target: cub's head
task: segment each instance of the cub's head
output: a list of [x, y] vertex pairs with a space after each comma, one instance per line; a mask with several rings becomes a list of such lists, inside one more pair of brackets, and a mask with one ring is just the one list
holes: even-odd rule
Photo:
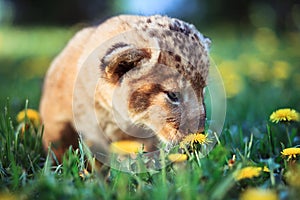
[[152, 130], [159, 139], [167, 143], [177, 143], [186, 135], [198, 131], [203, 131], [206, 117], [204, 101], [204, 89], [207, 83], [209, 60], [208, 52], [210, 41], [197, 31], [194, 26], [173, 18], [155, 16], [142, 18], [138, 26], [134, 27], [134, 34], [141, 35], [138, 41], [123, 40], [113, 43], [101, 59], [101, 77], [102, 83], [108, 85], [112, 88], [110, 97], [111, 105], [123, 120], [122, 122], [125, 128], [131, 126], [128, 124], [140, 125], [146, 129]]

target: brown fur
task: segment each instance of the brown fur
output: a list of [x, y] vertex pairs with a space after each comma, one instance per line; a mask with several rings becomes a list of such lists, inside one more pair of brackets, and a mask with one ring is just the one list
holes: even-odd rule
[[[205, 110], [203, 101], [203, 88], [206, 86], [209, 62], [208, 53], [209, 40], [205, 38], [191, 25], [176, 19], [159, 16], [144, 17], [138, 16], [118, 16], [108, 20], [96, 27], [86, 28], [78, 32], [70, 41], [61, 53], [56, 57], [46, 75], [40, 107], [41, 116], [45, 126], [43, 141], [45, 149], [52, 143], [53, 150], [60, 161], [69, 145], [77, 146], [78, 132], [80, 132], [93, 151], [107, 151], [110, 142], [124, 139], [137, 140], [143, 142], [148, 150], [153, 149], [158, 144], [158, 139], [168, 143], [176, 143], [185, 135], [192, 131], [203, 130], [205, 118]], [[155, 136], [144, 139], [125, 134], [115, 121], [113, 110], [114, 100], [119, 100], [120, 109], [116, 108], [122, 116], [128, 110], [127, 116], [133, 123], [143, 126], [155, 133]], [[172, 92], [182, 95], [179, 103], [171, 101], [168, 96]], [[190, 126], [196, 127], [192, 130]]]

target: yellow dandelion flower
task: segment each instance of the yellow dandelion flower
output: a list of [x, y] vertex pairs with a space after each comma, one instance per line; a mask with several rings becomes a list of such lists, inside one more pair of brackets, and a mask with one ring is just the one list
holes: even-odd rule
[[244, 82], [242, 77], [239, 71], [238, 70], [240, 65], [238, 62], [234, 61], [225, 61], [221, 63], [220, 64], [218, 67], [219, 70], [223, 79], [224, 84], [226, 91], [226, 96], [227, 98], [231, 98], [235, 96], [239, 93], [244, 89]]
[[248, 67], [247, 68], [247, 72], [246, 70], [247, 76], [248, 76], [256, 81], [262, 82], [266, 81], [270, 78], [270, 74], [269, 72], [270, 70], [268, 64], [262, 61], [261, 60], [254, 57], [250, 59], [249, 59], [247, 63]]
[[279, 199], [275, 191], [268, 189], [261, 189], [255, 188], [251, 188], [249, 189], [248, 189], [244, 192], [241, 194], [240, 199], [243, 200], [254, 200], [252, 199], [259, 200], [277, 200]]
[[141, 150], [143, 146], [144, 145], [136, 141], [124, 140], [120, 141], [112, 142], [110, 146], [110, 150], [113, 154], [114, 153], [122, 155], [129, 154], [134, 154], [139, 152], [139, 150]]
[[87, 178], [85, 177], [89, 176], [90, 173], [89, 173], [87, 169], [83, 169], [83, 170], [79, 172], [79, 176], [82, 178]]
[[168, 155], [168, 159], [172, 162], [178, 163], [186, 161], [188, 158], [186, 154], [174, 153], [175, 154], [170, 154]]
[[280, 109], [274, 112], [270, 115], [270, 121], [274, 122], [272, 123], [284, 122], [295, 121], [299, 121], [299, 113], [294, 110], [295, 109], [286, 108], [284, 109]]
[[251, 178], [257, 177], [261, 174], [262, 170], [262, 168], [261, 167], [247, 166], [249, 167], [245, 167], [239, 170], [235, 173], [234, 172], [234, 176], [235, 180], [239, 181], [240, 180], [248, 178], [252, 179]]
[[35, 127], [38, 127], [40, 124], [40, 120], [41, 122], [39, 114], [36, 110], [30, 109], [26, 109], [28, 110], [24, 110], [18, 113], [17, 117], [17, 121], [20, 123], [24, 122], [25, 118], [26, 114], [27, 116], [27, 117]]
[[295, 158], [296, 158], [296, 156], [300, 154], [300, 148], [287, 148], [285, 149], [281, 152], [282, 156], [288, 157], [288, 160]]
[[184, 148], [186, 146], [193, 146], [193, 145], [198, 143], [201, 144], [208, 144], [210, 142], [207, 137], [208, 136], [202, 133], [194, 133], [196, 134], [191, 134], [186, 136], [180, 143], [180, 148]]
[[284, 176], [286, 180], [289, 185], [295, 187], [300, 188], [300, 165], [297, 165], [291, 168], [286, 172]]
[[258, 28], [256, 31], [254, 38], [254, 43], [257, 49], [264, 55], [268, 55], [270, 56], [275, 54], [278, 49], [279, 41], [279, 40], [274, 31], [268, 28]]
[[266, 167], [265, 165], [262, 169], [263, 172], [268, 172], [269, 174], [270, 170], [268, 167]]
[[11, 194], [12, 193], [8, 193], [4, 192], [6, 193], [0, 193], [0, 199], [5, 200], [16, 200], [20, 198], [16, 198], [18, 197]]
[[272, 72], [274, 79], [281, 79], [279, 80], [287, 79], [289, 76], [290, 68], [289, 63], [288, 63], [284, 61], [275, 61], [274, 64]]

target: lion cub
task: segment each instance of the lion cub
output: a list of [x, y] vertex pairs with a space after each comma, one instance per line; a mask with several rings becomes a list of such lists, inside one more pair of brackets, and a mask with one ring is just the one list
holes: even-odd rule
[[98, 26], [86, 28], [78, 32], [51, 64], [46, 76], [40, 106], [40, 110], [44, 126], [43, 144], [46, 149], [50, 143], [55, 154], [60, 161], [65, 150], [71, 145], [75, 148], [78, 143], [78, 134], [82, 136], [93, 152], [99, 152], [100, 157], [105, 155], [112, 141], [127, 140], [143, 142], [146, 150], [150, 151], [156, 148], [159, 142], [170, 144], [176, 144], [187, 134], [197, 131], [203, 131], [205, 121], [204, 88], [207, 82], [209, 63], [208, 52], [210, 41], [197, 31], [194, 26], [180, 20], [163, 16], [133, 16], [121, 15], [109, 19]]

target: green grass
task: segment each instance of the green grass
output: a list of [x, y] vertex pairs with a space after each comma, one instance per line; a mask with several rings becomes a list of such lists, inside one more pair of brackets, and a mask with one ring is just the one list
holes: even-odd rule
[[[281, 156], [281, 151], [286, 147], [290, 147], [286, 134], [286, 124], [274, 124], [269, 121], [269, 117], [272, 111], [282, 107], [290, 107], [300, 111], [299, 83], [300, 74], [299, 67], [299, 33], [288, 33], [276, 34], [270, 30], [260, 29], [249, 31], [241, 31], [231, 26], [226, 26], [204, 30], [205, 35], [210, 35], [213, 41], [212, 52], [212, 57], [222, 73], [227, 93], [232, 96], [227, 99], [227, 115], [225, 125], [219, 139], [220, 141], [208, 155], [198, 161], [193, 153], [187, 162], [166, 165], [168, 155], [163, 155], [157, 160], [158, 164], [165, 167], [144, 173], [128, 172], [103, 167], [100, 172], [94, 168], [94, 159], [82, 141], [78, 150], [70, 150], [66, 153], [62, 164], [52, 166], [51, 151], [47, 152], [43, 150], [41, 141], [42, 133], [42, 127], [34, 127], [27, 118], [26, 122], [29, 127], [22, 131], [23, 124], [16, 121], [16, 114], [25, 107], [37, 108], [41, 91], [43, 77], [52, 59], [63, 47], [74, 32], [76, 28], [69, 29], [63, 28], [24, 28], [0, 27], [0, 92], [0, 173], [0, 198], [43, 199], [237, 199], [248, 187], [271, 188], [276, 192], [281, 199], [297, 199], [299, 193], [297, 184], [288, 180], [285, 175], [290, 169], [294, 176], [300, 176], [300, 170], [292, 170], [298, 166], [298, 159], [289, 161]], [[271, 172], [263, 172], [258, 177], [236, 181], [233, 174], [244, 166], [267, 166]], [[294, 146], [300, 145], [299, 123], [290, 123], [287, 128]], [[140, 152], [132, 167], [144, 168], [148, 160]], [[232, 167], [227, 164], [234, 154], [236, 159]], [[279, 69], [284, 69], [285, 77], [276, 66], [279, 60]], [[89, 173], [83, 173], [86, 168], [91, 168]], [[25, 101], [29, 98], [29, 106]], [[121, 163], [112, 163], [116, 166]]]
[[[105, 167], [100, 172], [94, 168], [94, 160], [84, 143], [80, 143], [79, 149], [75, 150], [70, 149], [66, 153], [62, 163], [57, 166], [52, 166], [51, 151], [46, 156], [43, 151], [41, 143], [42, 129], [33, 127], [29, 120], [25, 118], [25, 123], [30, 124], [29, 128], [23, 133], [20, 125], [15, 122], [10, 116], [7, 106], [1, 116], [0, 137], [0, 162], [0, 187], [3, 195], [9, 192], [17, 198], [32, 199], [138, 199], [149, 199], [153, 198], [166, 199], [237, 199], [242, 191], [248, 187], [272, 188], [281, 195], [292, 195], [293, 189], [285, 184], [283, 174], [287, 168], [287, 164], [284, 159], [279, 156], [283, 146], [288, 146], [288, 141], [282, 138], [282, 132], [278, 125], [265, 124], [264, 130], [258, 133], [253, 133], [250, 137], [238, 128], [227, 126], [219, 139], [220, 143], [205, 157], [198, 161], [193, 155], [185, 162], [166, 165], [167, 154], [158, 160], [162, 166], [167, 165], [161, 169], [142, 173], [130, 172], [125, 172]], [[273, 173], [264, 172], [257, 178], [234, 181], [233, 174], [236, 170], [248, 165], [253, 166], [267, 166]], [[141, 153], [137, 158], [142, 166], [146, 168], [145, 159]], [[228, 160], [236, 154], [236, 161], [232, 167], [228, 167]], [[90, 173], [84, 173], [80, 177], [81, 173], [90, 165]], [[295, 142], [295, 135], [291, 133], [291, 139]], [[296, 126], [292, 124], [294, 131]]]

